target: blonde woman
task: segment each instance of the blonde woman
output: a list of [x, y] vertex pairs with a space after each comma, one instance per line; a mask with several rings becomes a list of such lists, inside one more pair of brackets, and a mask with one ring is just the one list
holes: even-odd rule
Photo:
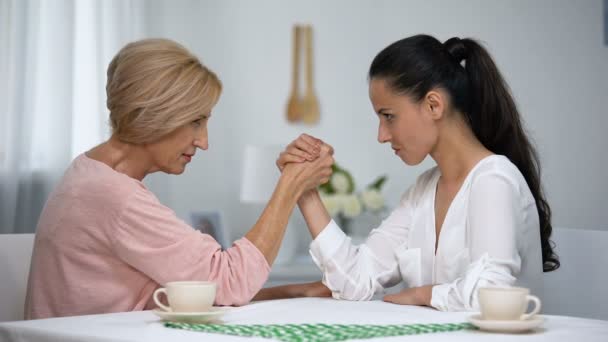
[[[182, 46], [169, 40], [149, 39], [128, 44], [114, 57], [107, 71], [107, 105], [110, 111], [112, 135], [109, 140], [77, 157], [72, 163], [45, 205], [38, 224], [27, 294], [25, 314], [28, 319], [149, 309], [154, 307], [151, 300], [153, 291], [169, 281], [184, 280], [210, 280], [218, 283], [216, 305], [240, 305], [249, 302], [266, 281], [270, 267], [276, 257], [288, 219], [301, 193], [326, 181], [331, 174], [332, 154], [316, 148], [314, 162], [290, 165], [285, 168], [267, 206], [256, 223], [247, 234], [224, 252], [211, 236], [196, 231], [177, 217], [171, 209], [161, 204], [142, 182], [146, 175], [157, 171], [177, 175], [183, 173], [198, 150], [208, 150], [207, 123], [222, 91], [218, 77]], [[270, 291], [264, 295], [277, 296]]]

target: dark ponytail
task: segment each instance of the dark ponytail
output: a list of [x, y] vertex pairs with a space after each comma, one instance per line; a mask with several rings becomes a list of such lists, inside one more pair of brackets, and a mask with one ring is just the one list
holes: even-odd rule
[[442, 88], [450, 94], [453, 108], [465, 115], [465, 119], [480, 142], [493, 153], [506, 156], [522, 173], [535, 200], [539, 215], [543, 265], [543, 271], [548, 272], [559, 268], [560, 262], [553, 250], [553, 244], [550, 238], [552, 232], [551, 217], [551, 210], [545, 198], [540, 181], [540, 162], [536, 151], [523, 128], [518, 110], [508, 87], [488, 52], [476, 40], [452, 38], [443, 44], [433, 37], [426, 35], [417, 35], [395, 42], [380, 52], [373, 61], [369, 73], [369, 79], [380, 78], [385, 79], [396, 92], [411, 96], [416, 101], [422, 100], [427, 93], [435, 88]]

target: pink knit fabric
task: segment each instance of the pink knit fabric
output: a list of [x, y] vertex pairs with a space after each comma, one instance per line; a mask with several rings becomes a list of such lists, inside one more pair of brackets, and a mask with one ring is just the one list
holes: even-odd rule
[[25, 307], [25, 318], [29, 319], [150, 309], [155, 307], [151, 298], [153, 291], [169, 281], [188, 280], [209, 280], [218, 283], [216, 305], [241, 305], [247, 303], [260, 290], [267, 279], [270, 268], [263, 255], [249, 240], [243, 238], [223, 252], [220, 245], [209, 235], [200, 233], [178, 218], [173, 211], [162, 205], [152, 193], [141, 182], [116, 171], [104, 164], [89, 158], [83, 154], [76, 158], [66, 172], [61, 182], [50, 196], [41, 215], [37, 229]]

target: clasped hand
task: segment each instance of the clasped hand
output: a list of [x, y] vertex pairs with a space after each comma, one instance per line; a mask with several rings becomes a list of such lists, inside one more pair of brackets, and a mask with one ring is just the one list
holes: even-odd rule
[[301, 134], [298, 138], [289, 144], [277, 159], [276, 164], [280, 171], [284, 172], [291, 168], [298, 174], [303, 174], [301, 178], [305, 180], [307, 184], [305, 186], [306, 190], [313, 190], [320, 185], [329, 181], [332, 173], [332, 166], [334, 162], [333, 155], [333, 148], [319, 139], [306, 134]]

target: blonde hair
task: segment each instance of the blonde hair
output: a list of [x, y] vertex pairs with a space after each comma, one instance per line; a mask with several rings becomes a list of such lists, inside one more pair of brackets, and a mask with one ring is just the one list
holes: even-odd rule
[[143, 144], [157, 141], [180, 127], [209, 113], [218, 100], [221, 93], [222, 85], [216, 74], [204, 66], [197, 58], [181, 45], [173, 41], [165, 39], [145, 39], [128, 44], [120, 50], [110, 63], [107, 72], [107, 106], [110, 111], [110, 119], [113, 133], [120, 141], [136, 144]]

